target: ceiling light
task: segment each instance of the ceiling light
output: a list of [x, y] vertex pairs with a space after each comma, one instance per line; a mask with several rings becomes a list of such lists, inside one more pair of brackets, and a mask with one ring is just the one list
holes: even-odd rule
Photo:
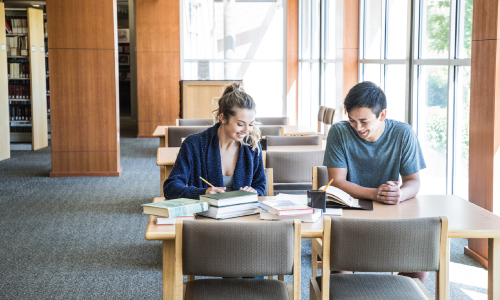
[[39, 7], [41, 5], [35, 4], [32, 5], [35, 7]]

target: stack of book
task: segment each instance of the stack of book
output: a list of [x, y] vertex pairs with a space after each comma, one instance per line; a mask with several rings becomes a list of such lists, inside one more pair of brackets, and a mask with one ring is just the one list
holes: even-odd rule
[[297, 203], [296, 201], [288, 200], [272, 200], [270, 201], [263, 201], [259, 203], [259, 207], [261, 210], [260, 215], [261, 219], [266, 220], [276, 220], [295, 219], [299, 219], [304, 222], [314, 222], [319, 219], [322, 215], [322, 209], [315, 209], [306, 205]]
[[258, 194], [239, 190], [238, 191], [234, 191], [216, 194], [206, 195], [200, 196], [200, 200], [209, 203], [210, 205], [209, 209], [204, 212], [198, 213], [198, 215], [216, 219], [225, 219], [249, 215], [258, 213]]
[[154, 219], [154, 223], [158, 225], [174, 225], [177, 218], [188, 219], [195, 219], [194, 214], [209, 210], [208, 209], [209, 205], [208, 203], [197, 200], [182, 198], [177, 199], [169, 200], [153, 203], [143, 204], [143, 213], [153, 215]]

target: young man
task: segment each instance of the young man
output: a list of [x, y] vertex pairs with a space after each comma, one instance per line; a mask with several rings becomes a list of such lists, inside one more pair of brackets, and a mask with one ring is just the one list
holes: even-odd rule
[[[333, 124], [329, 131], [323, 164], [328, 168], [328, 174], [334, 186], [343, 190], [355, 198], [368, 199], [387, 204], [396, 204], [412, 198], [417, 195], [420, 187], [419, 171], [426, 167], [421, 149], [416, 136], [411, 126], [405, 123], [386, 118], [387, 110], [387, 104], [385, 94], [378, 86], [371, 82], [361, 82], [354, 86], [349, 92], [344, 101], [344, 107], [350, 121], [343, 121]], [[414, 273], [410, 274], [402, 274], [425, 281], [428, 273]], [[399, 178], [400, 174], [402, 179], [402, 185], [399, 187]]]

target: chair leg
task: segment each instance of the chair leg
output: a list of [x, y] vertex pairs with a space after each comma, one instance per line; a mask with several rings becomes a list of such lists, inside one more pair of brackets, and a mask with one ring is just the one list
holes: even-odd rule
[[312, 271], [311, 275], [313, 278], [317, 277], [317, 269], [318, 255], [315, 250], [314, 247], [312, 247], [311, 252], [311, 263]]

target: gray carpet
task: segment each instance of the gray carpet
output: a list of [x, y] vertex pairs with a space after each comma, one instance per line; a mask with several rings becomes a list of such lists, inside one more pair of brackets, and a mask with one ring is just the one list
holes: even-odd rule
[[[145, 241], [144, 236], [148, 216], [141, 214], [141, 204], [149, 202], [159, 194], [159, 168], [155, 165], [158, 139], [121, 138], [121, 164], [124, 170], [119, 178], [50, 178], [50, 148], [34, 151], [14, 151], [11, 158], [0, 163], [0, 299], [161, 299], [161, 242]], [[486, 271], [462, 253], [467, 241], [463, 239], [451, 239], [451, 299], [484, 299], [487, 282]], [[302, 299], [309, 299], [310, 255], [310, 240], [303, 240], [302, 259]], [[425, 286], [433, 293], [434, 289], [434, 275], [432, 274]]]

